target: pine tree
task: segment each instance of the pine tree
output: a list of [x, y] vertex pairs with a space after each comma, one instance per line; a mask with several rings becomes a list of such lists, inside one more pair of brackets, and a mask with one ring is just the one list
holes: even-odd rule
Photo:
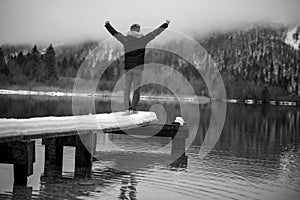
[[72, 55], [69, 59], [68, 65], [68, 69], [66, 71], [66, 76], [69, 77], [76, 77], [77, 72], [76, 67], [75, 69], [76, 64], [75, 60], [73, 56]]
[[30, 66], [29, 65], [30, 71], [30, 77], [28, 78], [33, 79], [37, 80], [38, 78], [36, 77], [40, 76], [40, 75], [36, 73], [41, 71], [39, 70], [40, 66], [40, 56], [41, 56], [38, 50], [36, 45], [34, 45], [33, 50], [32, 48], [29, 60]]
[[17, 56], [17, 64], [21, 66], [23, 66], [24, 62], [24, 56], [22, 51], [20, 51]]
[[28, 80], [27, 79], [25, 75], [22, 71], [21, 67], [17, 64], [17, 60], [15, 56], [11, 56], [7, 64], [7, 67], [10, 75], [11, 81], [12, 83], [17, 84], [26, 84], [24, 83]]
[[57, 68], [56, 64], [55, 51], [51, 43], [50, 45], [47, 49], [45, 55], [45, 60], [46, 68], [48, 72], [48, 80], [58, 80], [58, 75]]
[[4, 75], [8, 75], [8, 73], [7, 66], [5, 61], [4, 54], [1, 48], [0, 49], [0, 73]]
[[68, 62], [66, 57], [64, 56], [61, 66], [60, 73], [63, 77], [64, 76], [66, 75], [66, 70], [68, 67]]
[[33, 49], [31, 51], [31, 55], [34, 60], [34, 61], [39, 62], [40, 58], [40, 54], [38, 50], [36, 45], [34, 45]]

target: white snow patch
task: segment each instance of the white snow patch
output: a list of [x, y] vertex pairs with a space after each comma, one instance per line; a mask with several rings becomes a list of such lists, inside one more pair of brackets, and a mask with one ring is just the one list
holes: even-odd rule
[[288, 31], [285, 39], [285, 43], [293, 47], [295, 50], [299, 50], [300, 40], [299, 34], [297, 38], [296, 38], [293, 36], [297, 33], [298, 29], [299, 28], [295, 27], [294, 28]]
[[138, 114], [124, 115], [124, 112], [105, 113], [101, 114], [73, 116], [66, 116], [56, 117], [52, 116], [46, 117], [38, 117], [26, 119], [4, 118], [0, 119], [0, 138], [13, 136], [28, 135], [55, 133], [74, 131], [95, 130], [102, 130], [123, 128], [134, 127], [143, 124], [152, 122], [157, 120], [157, 116], [154, 112], [140, 111], [139, 110]]

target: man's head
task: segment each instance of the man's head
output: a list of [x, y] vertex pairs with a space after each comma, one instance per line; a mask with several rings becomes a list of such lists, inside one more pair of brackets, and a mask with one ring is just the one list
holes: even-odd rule
[[140, 25], [138, 24], [134, 24], [130, 26], [130, 31], [133, 31], [140, 32]]

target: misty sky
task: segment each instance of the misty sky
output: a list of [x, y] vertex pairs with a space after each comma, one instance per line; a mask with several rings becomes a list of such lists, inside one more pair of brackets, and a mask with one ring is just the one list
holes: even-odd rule
[[111, 0], [107, 1], [97, 0], [0, 0], [0, 45], [4, 43], [56, 43], [73, 40], [89, 38], [98, 39], [109, 36], [103, 26], [105, 20], [110, 20], [117, 30], [125, 32], [133, 22], [138, 22], [144, 27], [156, 27], [162, 23], [167, 19], [171, 20], [170, 28], [187, 34], [202, 33], [206, 33], [216, 29], [218, 30], [227, 29], [241, 25], [263, 20], [293, 24], [300, 24], [300, 0], [125, 0]]

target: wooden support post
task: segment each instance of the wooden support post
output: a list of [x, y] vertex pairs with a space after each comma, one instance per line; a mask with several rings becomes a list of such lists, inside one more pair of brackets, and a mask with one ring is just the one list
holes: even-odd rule
[[75, 177], [84, 177], [89, 178], [91, 177], [92, 167], [92, 157], [95, 150], [95, 134], [90, 133], [92, 134], [86, 134], [78, 136], [77, 137], [76, 146], [75, 165]]
[[29, 176], [33, 174], [33, 164], [35, 161], [35, 142], [33, 141], [14, 141], [16, 142], [12, 142], [12, 160], [14, 172], [14, 185], [22, 186], [26, 186], [27, 184], [27, 176]]
[[45, 146], [45, 156], [44, 177], [48, 177], [52, 176], [57, 177], [62, 175], [63, 146], [72, 146], [76, 147], [75, 160], [75, 176], [84, 177], [90, 177], [92, 169], [92, 157], [95, 151], [96, 145], [96, 134], [91, 132], [84, 134], [80, 135], [76, 135], [57, 137], [43, 139], [43, 143]]
[[16, 186], [16, 184], [13, 188], [13, 195], [12, 200], [31, 200], [32, 194], [32, 187], [20, 186]]
[[172, 166], [185, 166], [187, 163], [187, 157], [185, 154], [185, 146], [186, 140], [188, 133], [188, 129], [184, 129], [180, 127], [179, 128], [175, 137], [172, 137], [172, 142], [171, 157], [174, 161], [175, 160], [171, 165]]
[[14, 185], [21, 186], [26, 186], [27, 184], [27, 173], [28, 167], [27, 169], [26, 164], [14, 164], [13, 167], [14, 181]]
[[0, 143], [0, 148], [1, 154], [0, 163], [14, 164], [13, 165], [14, 181], [14, 185], [21, 186], [26, 186], [27, 184], [27, 176], [29, 176], [33, 174], [33, 164], [35, 161], [35, 142], [33, 141], [13, 141], [15, 142]]
[[63, 153], [63, 149], [62, 138], [57, 138], [49, 138], [43, 139], [43, 144], [45, 144], [45, 157], [44, 172], [44, 176], [51, 176], [58, 177], [62, 175], [62, 169]]

